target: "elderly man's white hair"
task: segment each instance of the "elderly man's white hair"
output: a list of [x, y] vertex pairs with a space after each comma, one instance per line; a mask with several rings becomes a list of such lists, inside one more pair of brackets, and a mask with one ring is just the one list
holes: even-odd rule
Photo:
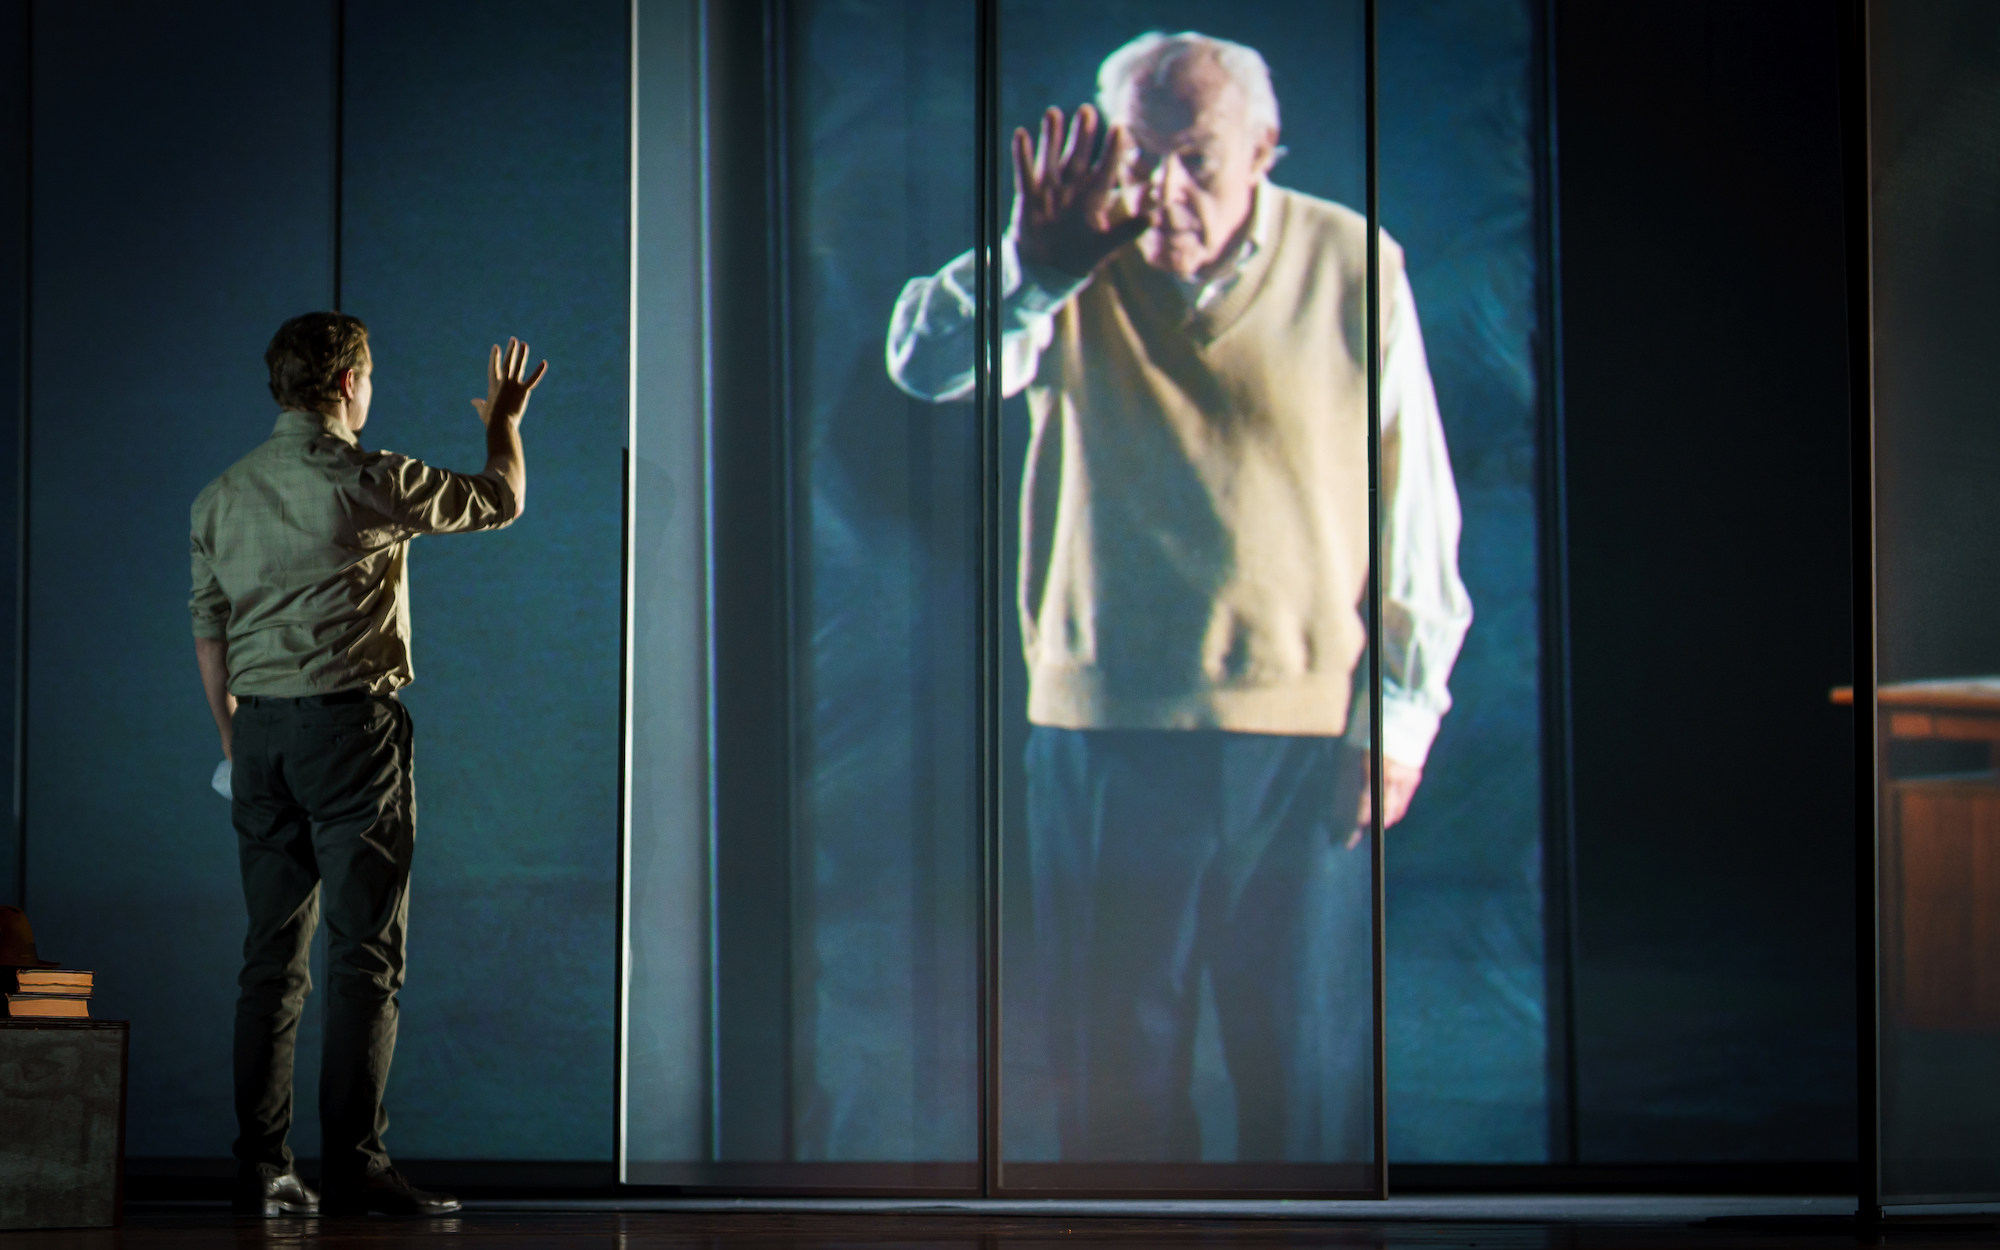
[[1244, 92], [1252, 125], [1279, 129], [1280, 114], [1268, 67], [1260, 53], [1246, 45], [1192, 31], [1171, 34], [1150, 30], [1112, 52], [1101, 65], [1098, 76], [1098, 106], [1108, 121], [1130, 122], [1134, 91], [1141, 85], [1160, 85], [1167, 81], [1176, 65], [1191, 56], [1210, 56]]

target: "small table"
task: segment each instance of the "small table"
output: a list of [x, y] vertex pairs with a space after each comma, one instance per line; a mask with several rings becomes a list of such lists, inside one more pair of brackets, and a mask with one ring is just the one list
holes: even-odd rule
[[[1901, 1027], [1961, 1032], [2000, 1032], [2000, 676], [1893, 683], [1877, 688], [1878, 789], [1880, 823], [1881, 949], [1885, 1004]], [[1974, 742], [1987, 744], [1990, 763], [1986, 771], [1932, 776], [1897, 777], [1890, 772], [1886, 746], [1895, 741]], [[1852, 687], [1833, 691], [1834, 703], [1853, 705]]]

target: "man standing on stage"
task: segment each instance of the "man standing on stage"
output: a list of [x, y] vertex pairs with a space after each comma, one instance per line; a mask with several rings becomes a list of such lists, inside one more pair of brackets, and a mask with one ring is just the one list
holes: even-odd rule
[[296, 1174], [289, 1143], [296, 1034], [306, 992], [310, 941], [323, 907], [329, 934], [328, 1000], [319, 1098], [326, 1214], [432, 1215], [458, 1210], [456, 1198], [415, 1188], [391, 1165], [381, 1138], [388, 1122], [382, 1104], [396, 1036], [415, 825], [412, 721], [395, 693], [413, 680], [405, 555], [413, 536], [501, 529], [522, 513], [526, 478], [519, 424], [547, 362], [524, 378], [528, 347], [515, 340], [490, 352], [487, 399], [473, 401], [486, 428], [486, 465], [472, 476], [359, 445], [373, 395], [368, 329], [357, 318], [323, 311], [294, 318], [279, 328], [266, 353], [272, 394], [282, 409], [269, 439], [204, 488], [192, 507], [192, 617], [197, 661], [229, 770], [248, 925], [234, 1035], [239, 1212], [268, 1215], [313, 1213], [320, 1201]]

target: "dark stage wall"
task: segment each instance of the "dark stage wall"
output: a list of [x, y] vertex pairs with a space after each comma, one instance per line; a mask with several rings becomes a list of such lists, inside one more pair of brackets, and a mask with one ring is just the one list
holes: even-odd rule
[[[134, 1020], [128, 1142], [133, 1155], [224, 1154], [233, 1131], [227, 1070], [235, 952], [243, 926], [228, 808], [205, 784], [221, 752], [200, 695], [185, 618], [188, 506], [203, 484], [270, 430], [258, 345], [283, 317], [332, 299], [331, 24], [326, 5], [121, 6], [114, 12], [45, 2], [34, 7], [33, 402], [26, 486], [33, 500], [29, 539], [25, 900], [44, 956], [98, 972], [97, 1015]], [[300, 1058], [317, 1066], [316, 1037]]]
[[[410, 974], [391, 1092], [392, 1150], [414, 1157], [608, 1160], [612, 1144], [621, 466], [625, 401], [625, 8], [621, 3], [417, 5], [347, 3], [343, 300], [375, 333], [376, 402], [363, 442], [474, 470], [484, 449], [467, 397], [482, 394], [485, 346], [515, 331], [554, 361], [526, 430], [533, 472], [527, 517], [504, 534], [418, 543], [412, 557], [421, 828], [412, 903]], [[136, 1156], [222, 1156], [232, 1136], [227, 1048], [241, 910], [227, 804], [206, 787], [219, 751], [194, 672], [186, 613], [188, 507], [200, 486], [267, 435], [275, 409], [265, 388], [261, 349], [282, 318], [334, 301], [335, 6], [294, 3], [35, 5], [33, 376], [26, 900], [46, 954], [98, 972], [98, 1014], [134, 1021], [129, 1152]], [[308, 1077], [295, 1144], [318, 1153]], [[317, 995], [300, 1063], [317, 1069]]]
[[1804, 0], [1616, 5], [1567, 0], [1556, 5], [1576, 812], [1576, 1070], [1580, 1159], [1584, 1162], [1852, 1158], [1854, 1066], [1851, 716], [1827, 704], [1828, 688], [1849, 680], [1848, 418], [1835, 7]]
[[[1912, 6], [1875, 26], [1876, 289], [1880, 663], [1884, 682], [2000, 672], [2000, 579], [1994, 576], [2000, 541], [1992, 521], [1993, 484], [2000, 473], [2000, 426], [1992, 416], [1996, 363], [1992, 290], [2000, 269], [2000, 243], [1991, 227], [2000, 173], [1991, 156], [2000, 45], [2000, 11], [1979, 2]], [[1958, 766], [1981, 767], [1978, 756]]]
[[0, 820], [0, 900], [18, 896], [21, 841], [12, 809], [15, 720], [13, 713], [19, 670], [13, 647], [18, 624], [19, 557], [19, 452], [20, 414], [28, 378], [24, 367], [26, 294], [27, 130], [30, 89], [29, 56], [25, 38], [27, 7], [23, 0], [3, 0], [0, 9], [0, 99], [0, 657], [0, 691], [8, 702], [0, 710], [0, 744], [8, 752], [0, 771], [9, 800], [7, 813]]

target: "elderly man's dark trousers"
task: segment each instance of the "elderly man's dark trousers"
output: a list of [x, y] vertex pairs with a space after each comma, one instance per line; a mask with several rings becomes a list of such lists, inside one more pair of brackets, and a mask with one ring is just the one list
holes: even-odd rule
[[381, 1106], [397, 1034], [397, 994], [404, 977], [408, 891], [415, 827], [412, 726], [406, 709], [392, 697], [369, 696], [323, 705], [304, 700], [244, 700], [233, 723], [233, 811], [248, 918], [234, 1036], [235, 1103], [240, 1133], [234, 1149], [242, 1171], [271, 1174], [290, 1168], [293, 1067], [300, 1016], [309, 986], [310, 942], [323, 909], [328, 929], [327, 995], [319, 1091], [324, 1185], [333, 1191], [389, 1165], [381, 1137], [388, 1122]]
[[1027, 830], [1035, 934], [1015, 966], [1041, 994], [1061, 1154], [1068, 1161], [1193, 1162], [1203, 1155], [1191, 1086], [1200, 983], [1205, 970], [1214, 990], [1222, 1048], [1236, 1101], [1236, 1162], [1363, 1162], [1373, 1151], [1371, 871], [1367, 841], [1347, 847], [1357, 817], [1363, 755], [1337, 738], [1200, 731], [1067, 730], [1036, 726], [1029, 735]]

